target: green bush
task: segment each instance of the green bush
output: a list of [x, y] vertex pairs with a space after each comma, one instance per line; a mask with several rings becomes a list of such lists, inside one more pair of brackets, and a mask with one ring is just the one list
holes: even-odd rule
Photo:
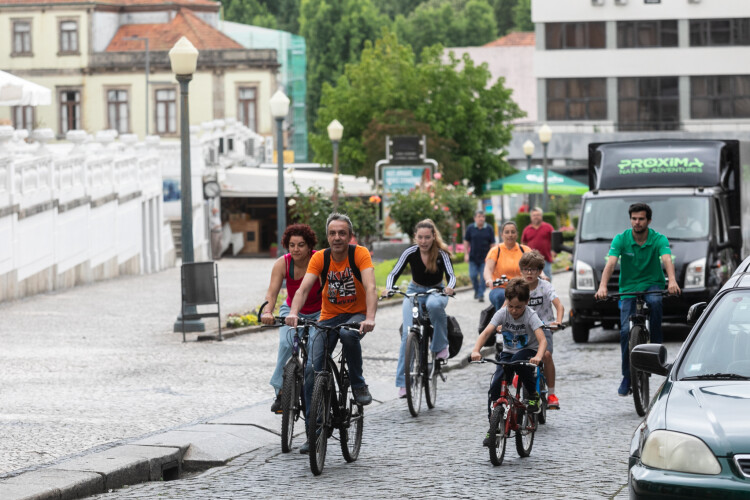
[[457, 252], [451, 256], [451, 262], [454, 263], [460, 263], [464, 262], [464, 255], [466, 255], [462, 252]]
[[576, 229], [578, 228], [579, 216], [573, 216], [571, 219], [572, 222], [572, 226], [576, 228]]
[[520, 241], [522, 233], [526, 226], [530, 225], [530, 214], [526, 212], [518, 212], [515, 217], [515, 221], [518, 228], [518, 241]]
[[543, 221], [549, 223], [554, 228], [558, 228], [557, 215], [555, 212], [546, 212], [544, 213], [543, 214]]
[[[495, 225], [495, 218], [494, 213], [487, 213], [485, 214], [485, 218], [486, 224], [488, 224], [493, 230], [496, 226]], [[473, 218], [472, 221], [473, 223]]]
[[566, 241], [574, 240], [576, 235], [576, 231], [563, 231], [562, 234], [563, 236], [563, 240]]

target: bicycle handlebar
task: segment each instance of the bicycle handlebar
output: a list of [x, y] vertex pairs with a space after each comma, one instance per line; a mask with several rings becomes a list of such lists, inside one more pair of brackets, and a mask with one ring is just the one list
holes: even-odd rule
[[469, 364], [480, 364], [488, 362], [498, 365], [509, 366], [525, 366], [538, 367], [538, 365], [529, 362], [524, 360], [508, 361], [499, 361], [487, 358], [482, 358], [478, 361], [474, 361], [470, 359]]
[[432, 295], [438, 295], [455, 298], [455, 294], [451, 295], [445, 293], [443, 289], [435, 288], [431, 288], [426, 291], [420, 292], [414, 292], [410, 293], [404, 292], [397, 288], [393, 288], [395, 289], [388, 290], [387, 296], [380, 296], [379, 301], [397, 294], [409, 298]]
[[669, 290], [663, 289], [665, 290], [639, 291], [630, 292], [612, 293], [608, 293], [604, 299], [595, 299], [599, 302], [604, 302], [608, 300], [612, 300], [620, 298], [626, 296], [637, 296], [635, 297], [644, 296], [650, 294], [660, 294], [663, 296], [670, 295]]

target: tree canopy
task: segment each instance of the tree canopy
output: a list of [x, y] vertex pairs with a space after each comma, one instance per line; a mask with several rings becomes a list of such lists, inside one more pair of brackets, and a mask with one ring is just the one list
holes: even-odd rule
[[[324, 83], [316, 128], [319, 132], [309, 134], [316, 161], [329, 161], [333, 153], [325, 128], [335, 118], [344, 125], [344, 134], [340, 146], [339, 160], [342, 173], [365, 174], [372, 177], [368, 155], [373, 154], [372, 145], [365, 142], [376, 136], [378, 124], [388, 124], [394, 129], [418, 124], [444, 157], [443, 166], [446, 182], [468, 178], [479, 192], [487, 180], [512, 171], [499, 153], [510, 143], [513, 119], [524, 116], [501, 79], [493, 85], [489, 85], [491, 75], [486, 65], [478, 66], [466, 55], [459, 59], [452, 53], [445, 57], [439, 44], [425, 49], [419, 62], [410, 46], [401, 44], [394, 33], [384, 29], [382, 38], [374, 43], [366, 42], [359, 62], [349, 64], [334, 85]], [[383, 140], [380, 158], [385, 156]]]

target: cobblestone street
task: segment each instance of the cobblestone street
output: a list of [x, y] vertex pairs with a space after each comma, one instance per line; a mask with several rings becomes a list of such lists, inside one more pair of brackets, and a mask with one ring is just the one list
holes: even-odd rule
[[[619, 346], [616, 331], [593, 330], [589, 344], [573, 344], [569, 329], [554, 336], [561, 412], [551, 412], [549, 424], [539, 429], [531, 458], [520, 460], [510, 440], [502, 467], [493, 468], [481, 443], [486, 427], [484, 403], [493, 365], [474, 365], [448, 373], [448, 384], [440, 384], [437, 409], [423, 410], [418, 419], [410, 417], [404, 401], [390, 399], [397, 394], [393, 382], [398, 350], [397, 328], [401, 321], [401, 307], [380, 307], [375, 332], [364, 339], [365, 375], [379, 401], [367, 409], [364, 442], [358, 462], [346, 465], [335, 441], [331, 442], [324, 476], [312, 478], [307, 459], [295, 452], [281, 455], [278, 443], [238, 457], [229, 464], [171, 482], [142, 484], [111, 492], [102, 498], [222, 498], [312, 495], [319, 498], [349, 496], [418, 497], [516, 496], [584, 498], [624, 497], [629, 439], [639, 420], [630, 399], [616, 396], [619, 379]], [[278, 330], [266, 330], [217, 342], [182, 342], [181, 335], [171, 331], [179, 304], [179, 276], [175, 269], [160, 274], [114, 280], [57, 294], [49, 294], [2, 305], [0, 372], [2, 378], [0, 424], [0, 475], [7, 476], [191, 424], [270, 403], [272, 391], [267, 382], [274, 365]], [[223, 314], [245, 311], [262, 302], [271, 260], [229, 260], [221, 262], [220, 277]], [[449, 303], [448, 312], [459, 319], [465, 338], [461, 356], [466, 356], [475, 342], [477, 319], [482, 306], [465, 291]], [[567, 307], [568, 272], [555, 276], [554, 283]], [[675, 356], [680, 342], [668, 342], [669, 356]]]

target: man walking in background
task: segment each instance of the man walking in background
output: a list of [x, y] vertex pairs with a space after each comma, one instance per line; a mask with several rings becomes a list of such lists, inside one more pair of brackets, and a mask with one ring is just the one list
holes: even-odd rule
[[484, 301], [484, 294], [486, 287], [483, 276], [486, 256], [495, 241], [494, 229], [485, 224], [485, 215], [483, 210], [476, 210], [474, 217], [474, 222], [467, 227], [464, 238], [464, 260], [469, 263], [469, 269], [470, 277], [474, 290], [474, 298], [482, 302]]
[[531, 224], [524, 228], [521, 239], [521, 243], [526, 245], [533, 249], [538, 251], [545, 259], [544, 272], [545, 276], [550, 279], [552, 275], [551, 264], [556, 254], [551, 251], [551, 235], [554, 230], [553, 226], [548, 223], [543, 221], [543, 213], [542, 209], [538, 207], [534, 207], [530, 212]]

